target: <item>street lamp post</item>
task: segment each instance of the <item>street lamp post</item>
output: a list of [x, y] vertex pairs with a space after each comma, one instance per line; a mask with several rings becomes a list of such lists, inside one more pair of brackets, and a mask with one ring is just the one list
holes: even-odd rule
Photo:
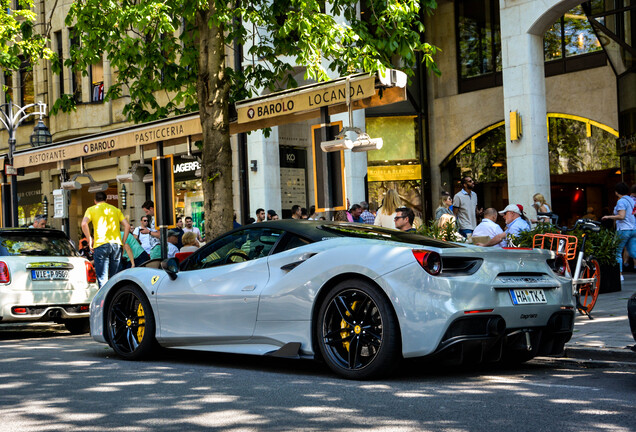
[[[12, 219], [11, 226], [18, 227], [18, 208], [16, 171], [13, 166], [13, 160], [16, 144], [16, 130], [26, 119], [32, 116], [39, 116], [39, 120], [31, 137], [31, 145], [36, 146], [50, 144], [52, 140], [50, 133], [42, 121], [42, 117], [46, 115], [46, 104], [39, 102], [21, 107], [11, 102], [0, 105], [0, 121], [9, 134], [9, 146], [8, 163], [5, 172], [11, 176], [11, 203], [10, 201]], [[26, 111], [31, 108], [36, 108], [31, 112]], [[14, 115], [14, 108], [17, 109]], [[7, 206], [7, 203], [2, 204]]]

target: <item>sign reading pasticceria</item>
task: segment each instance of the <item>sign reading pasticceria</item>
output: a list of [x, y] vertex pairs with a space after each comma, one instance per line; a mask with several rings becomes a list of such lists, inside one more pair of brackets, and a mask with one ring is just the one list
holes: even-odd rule
[[15, 167], [24, 167], [67, 160], [75, 158], [92, 156], [112, 151], [165, 140], [184, 137], [201, 133], [201, 124], [198, 116], [165, 123], [158, 125], [154, 124], [134, 128], [111, 135], [102, 137], [90, 138], [68, 143], [60, 143], [45, 149], [37, 149], [21, 152], [15, 154]]
[[[336, 82], [318, 86], [313, 85], [304, 90], [300, 88], [287, 96], [285, 94], [259, 99], [253, 102], [241, 104], [237, 102], [238, 123], [243, 123], [312, 110], [325, 106], [329, 106], [346, 102], [347, 94], [347, 84], [344, 79]], [[350, 100], [358, 100], [370, 97], [375, 94], [375, 76], [365, 76], [351, 79], [349, 86]]]

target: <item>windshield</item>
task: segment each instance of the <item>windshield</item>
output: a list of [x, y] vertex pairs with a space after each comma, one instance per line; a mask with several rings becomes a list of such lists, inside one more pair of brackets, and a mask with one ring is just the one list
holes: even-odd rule
[[52, 233], [32, 235], [24, 231], [18, 232], [5, 232], [0, 235], [0, 256], [57, 256], [74, 257], [79, 255], [68, 239], [61, 233], [58, 235]]
[[329, 225], [325, 224], [319, 228], [338, 236], [364, 238], [389, 241], [441, 248], [460, 248], [465, 247], [460, 245], [435, 239], [418, 234], [383, 228], [371, 225], [353, 224], [338, 224]]

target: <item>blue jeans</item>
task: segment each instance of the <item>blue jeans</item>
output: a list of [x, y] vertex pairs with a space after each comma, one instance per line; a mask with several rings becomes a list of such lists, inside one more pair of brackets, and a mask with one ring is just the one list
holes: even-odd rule
[[636, 259], [636, 230], [618, 230], [617, 234], [620, 240], [616, 253], [618, 264], [619, 262], [620, 271], [622, 274], [623, 267], [622, 252], [624, 247], [626, 247], [628, 253], [631, 258]]
[[94, 249], [94, 266], [98, 282], [99, 288], [103, 287], [111, 276], [112, 276], [118, 272], [121, 256], [121, 245], [114, 243], [105, 243]]
[[469, 237], [468, 236], [468, 234], [472, 234], [473, 232], [473, 230], [471, 229], [459, 229], [458, 231], [460, 235], [461, 235], [465, 238]]

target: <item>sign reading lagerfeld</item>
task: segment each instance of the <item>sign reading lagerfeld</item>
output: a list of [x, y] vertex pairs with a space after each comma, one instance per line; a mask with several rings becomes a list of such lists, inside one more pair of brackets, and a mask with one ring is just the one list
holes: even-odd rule
[[[317, 108], [345, 103], [346, 97], [347, 84], [344, 79], [333, 83], [329, 83], [319, 86], [313, 85], [304, 90], [298, 89], [292, 94], [288, 96], [284, 94], [255, 101], [251, 103], [237, 104], [238, 118], [238, 123], [242, 123], [312, 110]], [[375, 76], [367, 76], [350, 80], [349, 91], [351, 100], [358, 100], [370, 97], [375, 94]]]

